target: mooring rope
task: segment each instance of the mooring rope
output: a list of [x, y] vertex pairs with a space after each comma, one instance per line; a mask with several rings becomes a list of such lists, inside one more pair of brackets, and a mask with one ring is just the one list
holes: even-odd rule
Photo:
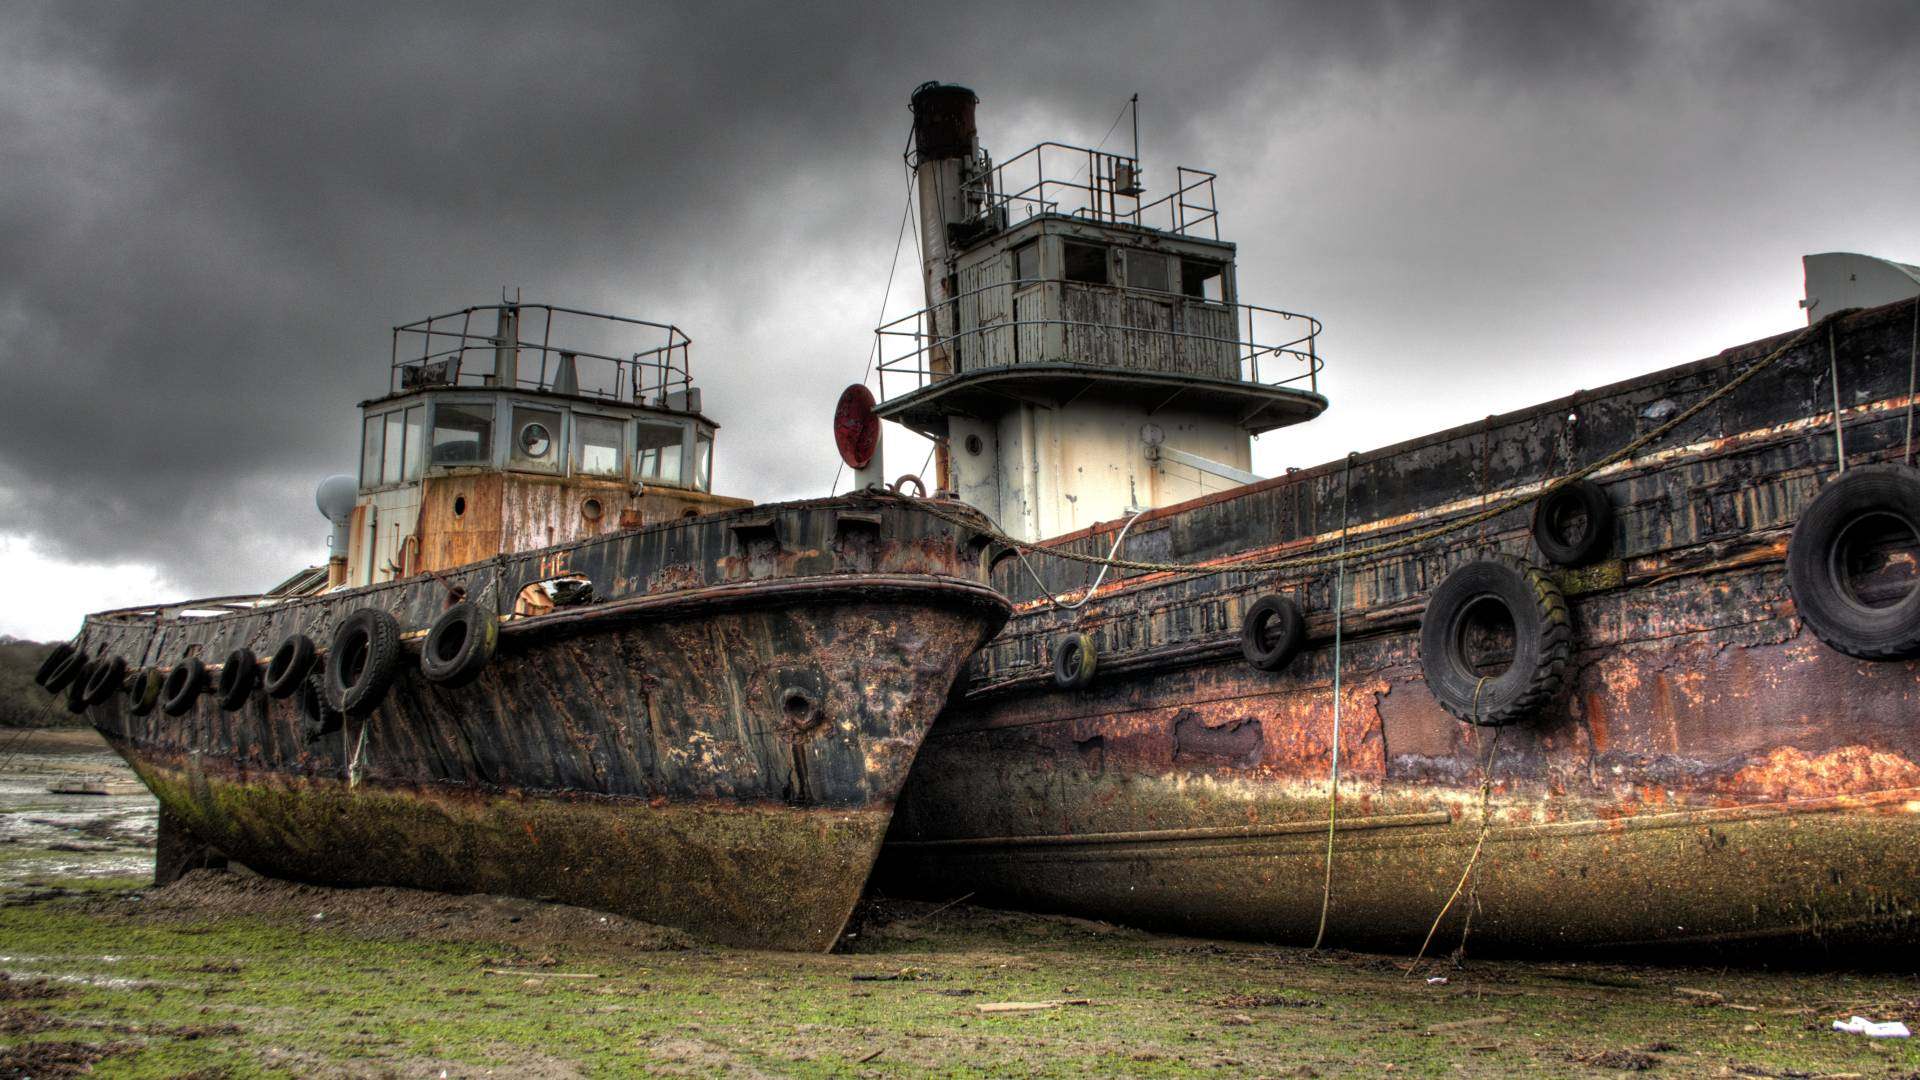
[[[1415, 957], [1406, 970], [1409, 976], [1417, 970], [1441, 923], [1465, 888], [1476, 865], [1491, 827], [1490, 799], [1493, 780], [1493, 764], [1502, 726], [1496, 725], [1489, 741], [1488, 750], [1483, 766], [1480, 807], [1481, 818], [1479, 832], [1469, 858], [1456, 885], [1433, 922]], [[1473, 707], [1475, 729], [1479, 728], [1481, 690], [1491, 677], [1482, 675], [1476, 684]], [[1461, 948], [1464, 949], [1472, 912], [1470, 906], [1462, 933]]]
[[1920, 375], [1920, 297], [1916, 297], [1914, 305], [1914, 319], [1910, 350], [1909, 390], [1906, 413], [1905, 463], [1911, 466], [1914, 462], [1914, 423], [1916, 390], [1920, 388], [1916, 378]]
[[[1816, 330], [1828, 327], [1844, 312], [1838, 312], [1807, 328], [1705, 397], [1609, 455], [1557, 478], [1542, 482], [1537, 490], [1508, 497], [1474, 513], [1397, 539], [1334, 554], [1303, 554], [1277, 559], [1201, 564], [1132, 560], [1084, 554], [1011, 537], [996, 528], [981, 529], [981, 519], [968, 520], [931, 501], [916, 502], [919, 509], [947, 523], [985, 534], [988, 539], [1017, 550], [1061, 560], [1143, 572], [1203, 576], [1237, 572], [1263, 572], [1304, 569], [1331, 564], [1343, 558], [1365, 559], [1412, 547], [1473, 526], [1530, 503], [1559, 486], [1585, 478], [1627, 460], [1732, 393], [1808, 341]], [[875, 498], [907, 498], [890, 493], [869, 491], [865, 494]], [[1329, 545], [1318, 545], [1309, 552]]]
[[[1323, 940], [1330, 907], [1340, 762], [1340, 744], [1342, 713], [1342, 619], [1345, 562], [1337, 561], [1332, 606], [1334, 625], [1333, 668], [1332, 677], [1333, 711], [1331, 764], [1328, 809], [1328, 827], [1324, 866], [1323, 895], [1317, 932], [1311, 950], [1318, 950]], [[1345, 552], [1349, 519], [1351, 465], [1358, 454], [1349, 452], [1343, 477], [1341, 541], [1341, 554]]]
[[1844, 442], [1837, 359], [1832, 326], [1828, 323], [1830, 379], [1833, 402], [1833, 414], [1834, 436], [1836, 445], [1837, 475], [1843, 475], [1846, 467], [1846, 454]]

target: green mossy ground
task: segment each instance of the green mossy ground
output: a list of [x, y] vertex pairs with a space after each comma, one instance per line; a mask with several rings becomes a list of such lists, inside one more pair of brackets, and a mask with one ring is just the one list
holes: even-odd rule
[[[656, 930], [574, 909], [390, 890], [336, 891], [204, 873], [171, 890], [142, 890], [136, 881], [45, 882], [0, 895], [0, 1076], [59, 1074], [26, 1068], [38, 1044], [80, 1043], [111, 1051], [93, 1066], [98, 1076], [410, 1075], [616, 1076], [643, 1073], [755, 1076], [1380, 1075], [1614, 1075], [1625, 1066], [1674, 1075], [1906, 1077], [1920, 1072], [1920, 1046], [1832, 1033], [1830, 1020], [1852, 1014], [1920, 1020], [1920, 983], [1890, 975], [1796, 974], [1478, 961], [1406, 975], [1394, 959], [1159, 937], [1079, 921], [905, 905], [878, 905], [846, 953], [821, 956], [714, 950]], [[983, 1002], [1088, 1001], [1024, 1013], [981, 1013]]]

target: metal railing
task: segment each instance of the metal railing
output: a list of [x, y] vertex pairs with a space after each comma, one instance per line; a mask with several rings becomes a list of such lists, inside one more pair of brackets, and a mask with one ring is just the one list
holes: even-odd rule
[[976, 177], [967, 187], [969, 201], [982, 207], [983, 216], [1000, 215], [1006, 224], [1036, 214], [1064, 214], [1102, 222], [1128, 224], [1178, 234], [1219, 239], [1218, 213], [1213, 186], [1216, 173], [1177, 165], [1175, 190], [1159, 199], [1145, 203], [1140, 165], [1136, 158], [1055, 142], [1042, 142]]
[[[432, 386], [500, 387], [498, 359], [504, 350], [513, 352], [513, 388], [580, 395], [649, 404], [692, 388], [688, 358], [690, 339], [674, 325], [544, 304], [510, 302], [472, 307], [394, 327], [390, 392]], [[509, 314], [514, 340], [502, 339], [502, 314]], [[559, 322], [566, 345], [556, 342], [555, 323]]]
[[[1110, 370], [1212, 376], [1268, 387], [1301, 386], [1317, 394], [1319, 321], [1311, 316], [1243, 303], [1221, 303], [1177, 293], [1049, 279], [1023, 279], [983, 287], [878, 326], [880, 397], [885, 400], [964, 373], [992, 368], [1013, 369], [1029, 363], [1069, 363]], [[1144, 301], [1181, 313], [1180, 325], [1153, 326], [1127, 320], [1110, 321], [1068, 318], [1058, 313], [1073, 289], [1107, 300], [1109, 309], [1128, 310], [1128, 301]], [[1018, 317], [1015, 297], [1038, 285], [1055, 288], [1028, 294], [1054, 305], [1047, 317]], [[1034, 355], [1024, 355], [1023, 342], [1036, 343]], [[1091, 354], [1074, 343], [1099, 343]]]

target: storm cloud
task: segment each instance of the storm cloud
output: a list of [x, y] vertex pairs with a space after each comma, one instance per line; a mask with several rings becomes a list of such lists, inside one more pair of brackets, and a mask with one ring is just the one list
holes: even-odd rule
[[[537, 299], [675, 322], [693, 336], [695, 373], [722, 428], [716, 486], [761, 500], [823, 493], [836, 471], [826, 423], [834, 397], [865, 365], [901, 218], [908, 92], [932, 77], [978, 90], [983, 141], [1002, 158], [1046, 137], [1093, 144], [1137, 90], [1149, 184], [1179, 162], [1219, 170], [1223, 237], [1240, 243], [1242, 298], [1323, 318], [1327, 417], [1260, 440], [1257, 469], [1304, 465], [1703, 354], [1796, 324], [1800, 254], [1836, 249], [1920, 259], [1920, 72], [1910, 60], [1920, 21], [1914, 4], [1618, 4], [974, 5], [446, 6], [10, 5], [0, 16], [0, 431], [0, 537], [81, 567], [137, 563], [188, 594], [256, 590], [323, 556], [325, 525], [311, 506], [316, 481], [354, 466], [355, 401], [381, 393], [393, 324], [498, 298], [503, 286]], [[911, 253], [903, 254], [889, 307], [897, 315], [920, 305]]]

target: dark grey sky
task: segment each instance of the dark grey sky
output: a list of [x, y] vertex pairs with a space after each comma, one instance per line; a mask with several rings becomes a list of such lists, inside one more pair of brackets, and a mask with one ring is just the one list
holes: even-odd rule
[[[863, 368], [900, 218], [907, 93], [929, 77], [976, 88], [984, 142], [1002, 158], [1043, 137], [1093, 143], [1137, 90], [1149, 182], [1183, 163], [1219, 170], [1224, 238], [1240, 243], [1242, 299], [1322, 317], [1328, 416], [1261, 440], [1255, 466], [1273, 473], [1704, 354], [1796, 324], [1800, 254], [1835, 249], [1920, 259], [1919, 4], [1708, 4], [953, 5], [945, 16], [924, 5], [449, 6], [439, 13], [395, 5], [7, 5], [0, 14], [0, 582], [46, 599], [34, 621], [0, 619], [0, 631], [65, 633], [111, 576], [178, 594], [253, 590], [324, 554], [325, 525], [311, 506], [316, 481], [354, 466], [355, 401], [381, 391], [392, 324], [496, 298], [503, 284], [533, 298], [675, 321], [693, 335], [696, 372], [723, 430], [716, 483], [759, 500], [823, 493], [835, 470], [826, 422], [835, 394]], [[908, 257], [890, 309], [919, 306]], [[65, 588], [41, 588], [50, 564], [76, 564]]]

